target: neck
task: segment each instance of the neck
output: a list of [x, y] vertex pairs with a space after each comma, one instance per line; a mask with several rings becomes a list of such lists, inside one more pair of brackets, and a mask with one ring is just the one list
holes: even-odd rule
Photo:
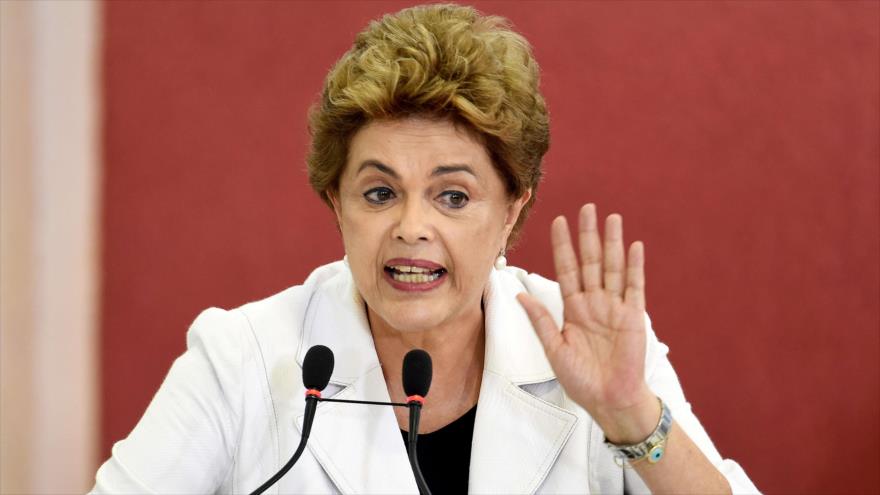
[[394, 329], [368, 307], [368, 315], [373, 338], [392, 401], [399, 402], [406, 401], [402, 385], [402, 362], [406, 353], [417, 348], [427, 351], [432, 358], [433, 378], [427, 401], [423, 409], [421, 433], [433, 431], [455, 420], [476, 404], [479, 393], [484, 361], [485, 341], [483, 309], [479, 306], [462, 317], [429, 330], [413, 332]]

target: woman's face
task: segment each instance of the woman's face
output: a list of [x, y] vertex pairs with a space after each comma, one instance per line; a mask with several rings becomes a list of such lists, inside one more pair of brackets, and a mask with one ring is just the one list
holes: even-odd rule
[[439, 327], [479, 311], [481, 298], [495, 259], [504, 246], [521, 209], [531, 194], [512, 200], [484, 147], [466, 131], [445, 120], [408, 118], [400, 120], [373, 121], [357, 132], [351, 141], [348, 161], [340, 180], [338, 196], [332, 198], [354, 282], [372, 313], [397, 331], [422, 331]]

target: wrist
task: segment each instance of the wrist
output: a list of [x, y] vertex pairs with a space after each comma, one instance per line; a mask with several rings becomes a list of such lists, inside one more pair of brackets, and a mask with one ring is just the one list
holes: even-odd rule
[[656, 427], [646, 439], [637, 443], [623, 445], [612, 442], [606, 437], [606, 446], [614, 452], [616, 458], [623, 462], [618, 463], [622, 466], [624, 461], [631, 467], [635, 464], [647, 459], [650, 464], [655, 464], [663, 458], [666, 448], [666, 444], [673, 420], [668, 406], [658, 398], [661, 410], [661, 415]]
[[655, 395], [648, 390], [631, 406], [602, 412], [594, 418], [602, 429], [608, 441], [615, 444], [634, 444], [644, 441], [656, 428], [662, 412], [660, 403]]

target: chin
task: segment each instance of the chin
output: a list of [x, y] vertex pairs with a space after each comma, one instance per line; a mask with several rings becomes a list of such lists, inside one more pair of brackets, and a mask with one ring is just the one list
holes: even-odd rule
[[415, 302], [406, 304], [398, 304], [376, 308], [372, 310], [392, 328], [401, 332], [420, 332], [434, 329], [441, 325], [448, 317], [448, 313], [432, 308], [425, 308], [423, 304]]

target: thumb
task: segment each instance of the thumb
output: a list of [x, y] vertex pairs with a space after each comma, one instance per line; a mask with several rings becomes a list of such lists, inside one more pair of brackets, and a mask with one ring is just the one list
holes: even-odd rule
[[538, 300], [529, 294], [523, 292], [518, 294], [516, 297], [518, 301], [525, 310], [545, 350], [548, 355], [555, 354], [557, 349], [563, 342], [563, 338], [548, 309]]

